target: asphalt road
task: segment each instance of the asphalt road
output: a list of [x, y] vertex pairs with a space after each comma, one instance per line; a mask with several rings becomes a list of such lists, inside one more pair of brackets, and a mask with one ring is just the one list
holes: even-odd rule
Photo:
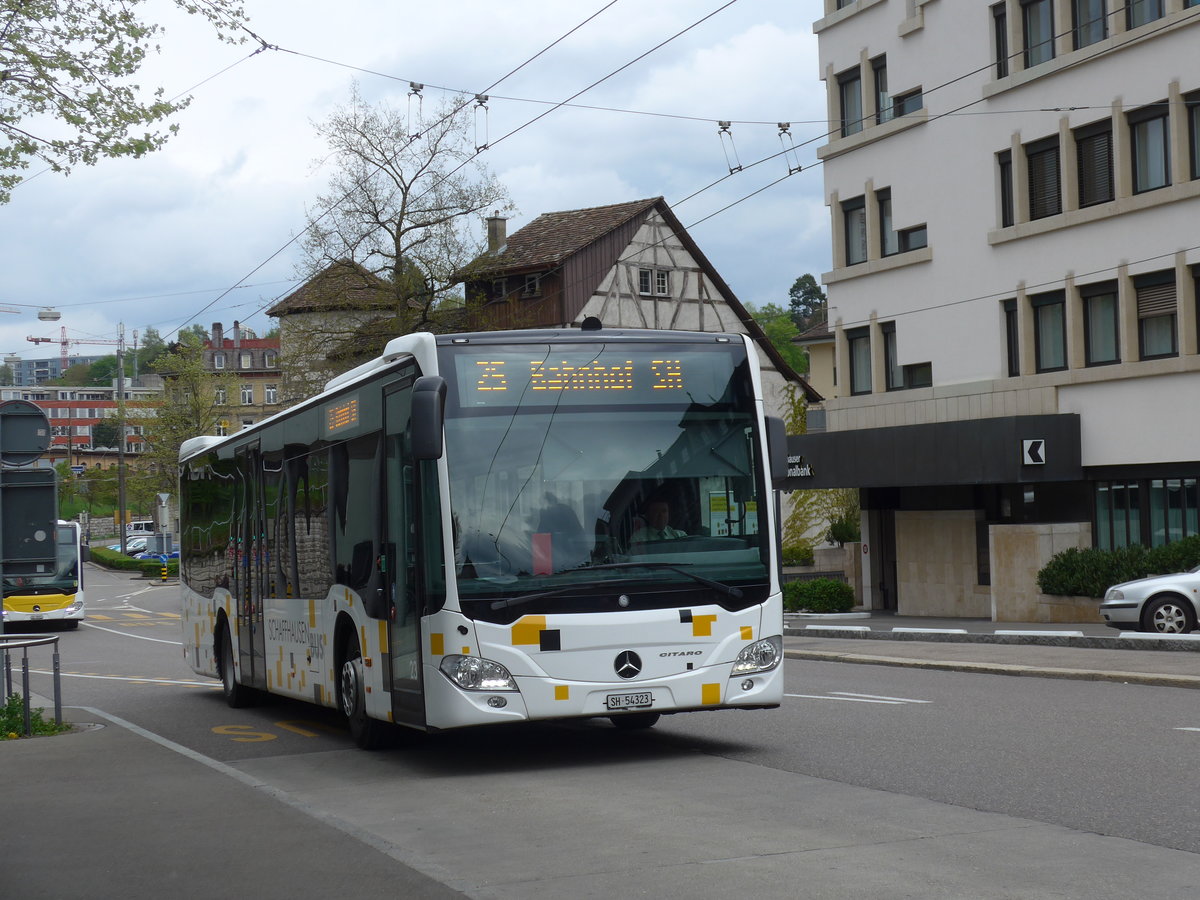
[[[103, 710], [267, 786], [299, 808], [326, 816], [386, 847], [394, 858], [471, 897], [724, 896], [758, 885], [761, 896], [1070, 897], [1193, 896], [1200, 866], [1200, 827], [1188, 781], [1200, 740], [1200, 692], [1171, 688], [941, 672], [804, 660], [787, 662], [788, 698], [781, 710], [666, 716], [652, 732], [626, 735], [601, 722], [488, 729], [401, 740], [394, 750], [372, 755], [357, 751], [333, 713], [285, 700], [237, 711], [225, 706], [215, 682], [192, 675], [179, 654], [177, 585], [157, 586], [93, 570], [89, 583], [89, 619], [77, 632], [62, 634], [64, 703]], [[34, 690], [48, 695], [49, 679], [39, 674]], [[802, 873], [808, 889], [783, 889]]]

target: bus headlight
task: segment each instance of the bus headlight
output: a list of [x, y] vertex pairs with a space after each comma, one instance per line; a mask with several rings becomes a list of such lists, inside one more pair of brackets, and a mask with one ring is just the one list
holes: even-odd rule
[[732, 669], [732, 675], [742, 675], [768, 671], [778, 666], [782, 656], [783, 645], [781, 636], [773, 636], [750, 643], [740, 651]]
[[505, 667], [493, 661], [476, 656], [448, 655], [443, 658], [439, 667], [443, 674], [464, 691], [518, 691], [514, 678]]

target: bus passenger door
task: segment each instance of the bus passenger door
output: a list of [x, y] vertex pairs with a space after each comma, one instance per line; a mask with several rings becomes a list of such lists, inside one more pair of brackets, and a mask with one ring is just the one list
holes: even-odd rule
[[385, 418], [386, 452], [385, 458], [384, 589], [389, 592], [389, 655], [393, 716], [397, 722], [418, 726], [425, 724], [422, 678], [420, 626], [422, 607], [416, 574], [417, 542], [415, 496], [415, 461], [411, 454], [410, 427], [413, 381], [411, 377], [390, 387], [385, 395]]
[[234, 592], [242, 683], [265, 689], [265, 636], [263, 624], [263, 565], [264, 544], [262, 478], [258, 444], [238, 452], [237, 460], [240, 515], [234, 520], [238, 522], [236, 568], [236, 588]]

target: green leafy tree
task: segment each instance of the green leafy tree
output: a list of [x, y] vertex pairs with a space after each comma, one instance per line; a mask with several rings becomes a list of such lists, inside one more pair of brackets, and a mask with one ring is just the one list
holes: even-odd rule
[[182, 340], [156, 359], [154, 367], [166, 382], [162, 403], [149, 415], [129, 420], [142, 426], [147, 449], [141, 456], [140, 467], [146, 475], [143, 486], [148, 495], [158, 492], [174, 492], [176, 488], [178, 454], [181, 443], [193, 437], [216, 434], [221, 427], [228, 427], [232, 417], [228, 403], [236, 389], [233, 373], [214, 373], [205, 367], [203, 355], [204, 343], [193, 333], [183, 333]]
[[[0, 22], [0, 203], [6, 203], [32, 161], [41, 161], [57, 172], [69, 172], [74, 165], [91, 165], [104, 157], [139, 157], [161, 147], [178, 126], [162, 127], [163, 121], [189, 104], [190, 97], [174, 102], [164, 100], [161, 87], [148, 97], [130, 79], [139, 72], [148, 54], [157, 51], [161, 26], [144, 21], [138, 14], [145, 0], [4, 0]], [[221, 40], [235, 42], [245, 39], [237, 33], [247, 18], [239, 0], [171, 0], [178, 8], [209, 20]]]
[[143, 374], [152, 371], [153, 363], [163, 354], [167, 351], [167, 344], [158, 331], [154, 326], [146, 326], [141, 333], [140, 344], [136, 352], [136, 372]]
[[118, 366], [115, 354], [102, 357], [91, 364], [88, 374], [89, 378], [89, 384], [97, 386], [111, 386], [117, 375]]
[[800, 333], [787, 311], [775, 304], [768, 304], [759, 310], [748, 304], [747, 309], [762, 328], [767, 337], [791, 367], [798, 373], [805, 374], [808, 370], [808, 360], [807, 355], [802, 348], [791, 341]]
[[92, 425], [92, 444], [94, 448], [106, 447], [111, 448], [117, 448], [119, 439], [119, 428], [116, 419], [107, 419]]
[[789, 290], [789, 309], [792, 321], [801, 333], [826, 320], [827, 312], [827, 299], [819, 284], [813, 275], [807, 273], [798, 277]]
[[5, 385], [13, 385], [15, 378], [13, 370], [11, 366], [7, 364], [0, 364], [0, 384]]

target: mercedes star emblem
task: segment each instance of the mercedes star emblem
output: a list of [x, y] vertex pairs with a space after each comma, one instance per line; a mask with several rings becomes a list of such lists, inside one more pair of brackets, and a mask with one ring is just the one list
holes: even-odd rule
[[641, 672], [642, 666], [642, 662], [639, 656], [634, 652], [629, 649], [620, 653], [615, 659], [614, 666], [617, 675], [622, 678], [626, 679], [633, 678]]

